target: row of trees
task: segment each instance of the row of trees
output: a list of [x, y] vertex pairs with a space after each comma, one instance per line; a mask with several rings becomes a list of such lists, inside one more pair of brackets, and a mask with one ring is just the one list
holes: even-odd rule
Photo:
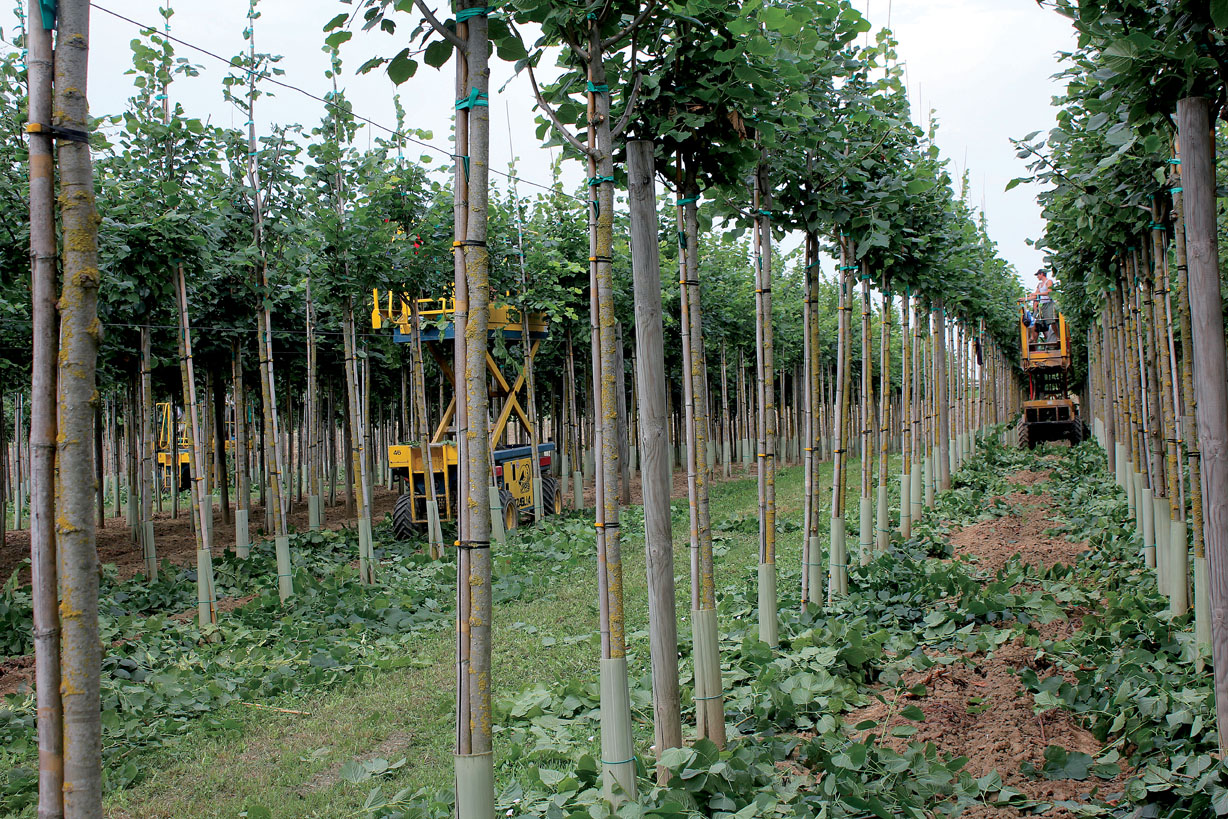
[[[790, 4], [690, 2], [676, 6], [648, 1], [579, 8], [524, 2], [496, 17], [488, 7], [464, 3], [452, 19], [440, 20], [421, 1], [414, 4], [422, 19], [410, 40], [425, 43], [425, 61], [436, 66], [456, 57], [456, 370], [466, 369], [465, 418], [457, 417], [458, 440], [483, 439], [488, 401], [485, 378], [475, 378], [486, 353], [486, 300], [490, 272], [487, 187], [489, 63], [492, 48], [529, 75], [550, 140], [586, 163], [591, 198], [588, 216], [591, 373], [597, 444], [596, 503], [601, 630], [602, 752], [607, 798], [614, 804], [636, 795], [627, 690], [619, 528], [614, 262], [614, 189], [624, 173], [616, 161], [625, 157], [633, 204], [654, 202], [656, 177], [663, 177], [675, 193], [691, 548], [691, 609], [698, 734], [723, 745], [725, 734], [715, 616], [715, 565], [708, 508], [710, 421], [699, 259], [712, 217], [752, 233], [756, 326], [757, 457], [760, 488], [759, 636], [775, 645], [777, 627], [774, 471], [777, 428], [772, 294], [774, 241], [794, 229], [805, 235], [805, 289], [810, 294], [821, 244], [838, 253], [840, 315], [834, 424], [836, 479], [832, 500], [828, 593], [838, 595], [848, 586], [842, 489], [850, 400], [849, 310], [853, 272], [887, 292], [894, 287], [916, 294], [922, 314], [935, 308], [930, 377], [906, 402], [925, 437], [914, 436], [916, 449], [926, 448], [939, 488], [949, 486], [951, 443], [947, 311], [988, 321], [1006, 339], [1013, 328], [1013, 278], [956, 197], [933, 146], [912, 125], [887, 38], [860, 50], [855, 39], [870, 26], [848, 3], [819, 1]], [[679, 744], [676, 642], [666, 465], [652, 443], [664, 440], [659, 399], [664, 382], [657, 220], [651, 208], [631, 208], [648, 562], [653, 576], [651, 623], [658, 752]], [[493, 806], [489, 674], [489, 473], [485, 453], [470, 448], [462, 459], [468, 492], [460, 522], [457, 791], [459, 817], [489, 816]], [[364, 26], [397, 30], [394, 3], [365, 2]], [[387, 62], [390, 73], [403, 78], [414, 70], [412, 44]], [[560, 78], [543, 88], [535, 75], [547, 54], [556, 57]], [[806, 344], [806, 384], [818, 377], [816, 344]], [[806, 338], [815, 340], [813, 298], [806, 298]], [[809, 600], [822, 599], [822, 582], [808, 575]], [[542, 35], [530, 45], [518, 28], [532, 24]], [[807, 418], [815, 418], [817, 391], [808, 388]], [[818, 489], [812, 470], [807, 501], [812, 512]], [[927, 399], [934, 412], [923, 425], [919, 409]], [[861, 399], [872, 395], [869, 376], [863, 372]], [[869, 338], [867, 305], [861, 337]]]
[[1103, 3], [1055, 0], [1055, 9], [1071, 19], [1079, 35], [1079, 48], [1067, 56], [1057, 127], [1041, 138], [1035, 133], [1017, 143], [1035, 177], [1049, 187], [1040, 197], [1048, 221], [1044, 243], [1062, 280], [1061, 302], [1090, 349], [1091, 396], [1097, 432], [1137, 522], [1147, 566], [1153, 566], [1174, 615], [1185, 614], [1193, 599], [1198, 644], [1213, 649], [1220, 747], [1228, 747], [1228, 631], [1223, 628], [1228, 596], [1228, 417], [1222, 280], [1216, 205], [1216, 141], [1222, 142], [1228, 52], [1221, 33], [1228, 20], [1223, 5], [1125, 0]]
[[[420, 356], [365, 333], [366, 295], [375, 290], [454, 298], [456, 408], [452, 433], [461, 453], [457, 522], [457, 786], [459, 815], [489, 817], [493, 809], [490, 672], [492, 477], [486, 441], [493, 405], [486, 355], [517, 359], [487, 337], [491, 293], [551, 319], [555, 340], [539, 358], [575, 374], [540, 402], [555, 409], [529, 435], [568, 432], [573, 466], [593, 452], [602, 644], [602, 733], [608, 797], [614, 804], [635, 794], [627, 688], [619, 520], [626, 453], [618, 440], [634, 427], [641, 457], [653, 598], [652, 645], [659, 754], [681, 743], [666, 424], [670, 395], [677, 395], [690, 499], [691, 609], [699, 735], [725, 742], [716, 620], [716, 569], [708, 507], [712, 452], [737, 424], [752, 438], [760, 486], [759, 636], [777, 643], [775, 481], [783, 419], [801, 441], [807, 472], [804, 596], [812, 605], [847, 592], [849, 556], [869, 561], [895, 524], [904, 532], [970, 449], [976, 429], [1008, 418], [1016, 398], [1007, 353], [1014, 350], [1016, 282], [939, 158], [933, 135], [912, 124], [888, 34], [857, 45], [871, 26], [850, 4], [836, 0], [775, 4], [616, 2], [592, 10], [525, 2], [500, 13], [468, 3], [442, 21], [428, 7], [371, 0], [359, 12], [367, 28], [413, 26], [410, 48], [364, 64], [405, 82], [418, 55], [437, 68], [452, 58], [457, 69], [453, 181], [448, 186], [403, 156], [410, 133], [403, 126], [365, 152], [356, 147], [357, 120], [344, 93], [339, 48], [350, 36], [344, 13], [327, 25], [331, 89], [318, 127], [258, 127], [258, 104], [279, 67], [255, 47], [259, 13], [254, 2], [223, 93], [248, 117], [241, 132], [211, 127], [174, 103], [174, 84], [200, 70], [176, 55], [165, 29], [145, 30], [133, 44], [135, 94], [109, 142], [93, 136], [100, 157], [92, 188], [78, 177], [84, 119], [60, 124], [63, 278], [60, 317], [59, 481], [78, 490], [53, 510], [71, 525], [51, 537], [48, 369], [54, 360], [55, 221], [39, 210], [28, 221], [36, 259], [30, 476], [41, 748], [48, 763], [40, 785], [40, 815], [98, 816], [96, 574], [93, 556], [97, 386], [123, 400], [129, 445], [128, 484], [151, 577], [156, 565], [153, 407], [161, 397], [182, 405], [190, 450], [189, 502], [195, 531], [201, 624], [217, 620], [210, 564], [214, 488], [228, 511], [227, 476], [234, 473], [236, 530], [245, 532], [254, 475], [275, 540], [282, 599], [293, 595], [287, 535], [291, 473], [304, 473], [313, 524], [320, 524], [323, 487], [343, 467], [358, 519], [361, 576], [379, 582], [372, 547], [373, 429], [421, 430], [443, 368], [424, 370]], [[587, 164], [588, 182], [578, 198], [557, 189], [525, 204], [489, 186], [489, 62], [493, 51], [529, 76], [551, 141]], [[863, 453], [857, 551], [846, 544], [844, 497], [854, 436]], [[722, 362], [732, 354], [755, 362], [743, 409], [729, 412]], [[51, 31], [29, 27], [28, 97], [11, 101], [43, 123], [37, 40]], [[88, 6], [66, 1], [56, 49], [83, 53]], [[71, 184], [97, 190], [102, 229], [97, 265], [88, 259], [95, 221], [72, 211]], [[619, 324], [636, 329], [632, 422], [617, 407], [626, 397]], [[30, 201], [38, 201], [37, 152], [5, 138], [14, 191], [23, 189], [18, 166], [29, 159]], [[904, 452], [899, 509], [887, 508], [888, 451]], [[97, 314], [108, 334], [95, 378], [94, 267], [106, 274]], [[233, 467], [226, 469], [223, 411], [229, 394], [234, 418]], [[788, 268], [778, 246], [789, 233], [802, 238], [802, 258]], [[9, 254], [19, 257], [26, 240], [22, 220], [9, 214]], [[819, 487], [818, 465], [829, 454], [836, 464], [831, 496]], [[535, 72], [544, 58], [557, 58], [560, 77], [540, 86]], [[65, 800], [54, 761], [62, 752], [75, 797]], [[677, 285], [659, 283], [661, 263], [678, 265]], [[675, 194], [665, 213], [657, 206], [658, 179]], [[835, 277], [819, 273], [826, 254], [839, 258]], [[630, 208], [616, 208], [615, 189], [626, 182]], [[14, 388], [26, 377], [19, 366], [5, 372]], [[60, 671], [83, 687], [51, 684]], [[789, 383], [794, 412], [780, 409]]]

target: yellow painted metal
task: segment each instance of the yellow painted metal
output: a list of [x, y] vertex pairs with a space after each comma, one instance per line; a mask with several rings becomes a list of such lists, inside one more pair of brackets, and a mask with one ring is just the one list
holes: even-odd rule
[[[499, 386], [506, 394], [507, 399], [499, 417], [491, 432], [490, 438], [492, 449], [502, 437], [507, 425], [511, 412], [515, 411], [526, 431], [530, 429], [529, 419], [517, 397], [525, 382], [525, 371], [523, 370], [510, 387], [499, 370], [494, 359], [487, 353], [487, 367]], [[540, 346], [540, 340], [535, 340], [532, 345], [530, 352], [530, 359], [534, 358]]]
[[[1028, 329], [1021, 320], [1019, 324], [1020, 332], [1021, 366], [1024, 371], [1035, 369], [1068, 369], [1071, 365], [1070, 341], [1069, 332], [1064, 315], [1057, 313], [1057, 344], [1054, 348], [1051, 343], [1029, 344]], [[1023, 311], [1030, 300], [1020, 300], [1020, 315], [1022, 320]]]
[[[445, 491], [437, 499], [441, 504], [440, 519], [452, 519], [452, 482], [457, 466], [458, 451], [455, 444], [444, 441], [454, 417], [457, 402], [453, 393], [431, 437], [431, 463], [435, 476], [442, 476]], [[518, 397], [525, 384], [524, 370], [510, 384], [491, 355], [486, 356], [487, 370], [505, 399], [501, 413], [491, 429], [489, 445], [494, 450], [504, 436], [513, 413], [525, 429], [529, 430], [529, 418]], [[373, 329], [393, 328], [404, 335], [412, 335], [411, 295], [373, 289], [372, 294], [371, 325]], [[407, 492], [414, 496], [411, 518], [416, 523], [427, 522], [419, 514], [417, 499], [426, 497], [416, 491], [417, 481], [427, 479], [420, 445], [396, 444], [388, 447], [389, 465], [394, 469], [405, 469], [409, 478], [405, 483]], [[499, 484], [508, 489], [516, 500], [515, 509], [527, 509], [533, 506], [532, 458], [526, 458], [502, 462], [503, 477]], [[509, 338], [520, 338], [524, 335], [521, 312], [516, 308], [491, 303], [488, 332], [500, 333]], [[455, 307], [454, 299], [447, 298], [431, 299], [423, 298], [416, 301], [422, 327], [431, 327], [451, 320]], [[439, 342], [431, 341], [423, 344], [449, 383], [455, 386], [455, 376], [450, 360], [439, 352]], [[530, 314], [527, 319], [530, 335], [547, 333], [549, 327], [544, 314]], [[529, 355], [530, 359], [539, 351], [541, 339], [533, 339]]]
[[[385, 324], [390, 324], [407, 336], [411, 331], [411, 318], [410, 303], [413, 299], [407, 294], [396, 295], [391, 291], [381, 291], [377, 289], [372, 291], [372, 305], [371, 322], [373, 329], [382, 329]], [[520, 312], [517, 308], [491, 302], [488, 332], [514, 333], [518, 337], [521, 332], [522, 324]], [[454, 300], [447, 298], [431, 299], [418, 299], [419, 311], [423, 325], [429, 325], [446, 316], [450, 318], [455, 309]], [[529, 316], [529, 329], [531, 334], [547, 332], [548, 324], [544, 314], [532, 312]]]
[[533, 508], [533, 477], [532, 460], [529, 456], [524, 458], [509, 460], [502, 462], [503, 479], [502, 484], [515, 498], [517, 507], [521, 509]]
[[[183, 424], [175, 422], [171, 404], [167, 402], [156, 403], [155, 411], [157, 418], [157, 462], [163, 475], [163, 483], [169, 487], [169, 470], [172, 464], [177, 463], [182, 466], [186, 466], [190, 463], [189, 454], [191, 443]], [[172, 438], [176, 439], [177, 446], [172, 446]], [[177, 460], [173, 450], [177, 451]]]

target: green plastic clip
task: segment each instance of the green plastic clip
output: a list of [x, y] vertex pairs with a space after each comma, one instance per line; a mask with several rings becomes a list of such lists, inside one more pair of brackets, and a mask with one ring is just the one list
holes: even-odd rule
[[474, 88], [468, 97], [457, 100], [455, 106], [456, 110], [470, 109], [477, 107], [488, 107], [489, 102], [485, 93]]

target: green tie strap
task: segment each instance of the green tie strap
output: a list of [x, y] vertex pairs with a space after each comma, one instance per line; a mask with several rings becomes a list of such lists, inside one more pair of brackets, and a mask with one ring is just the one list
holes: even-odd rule
[[486, 94], [474, 88], [468, 97], [457, 100], [455, 107], [458, 110], [469, 109], [477, 107], [488, 107], [489, 103]]
[[495, 10], [494, 7], [475, 6], [473, 7], [462, 9], [456, 11], [456, 22], [463, 22], [478, 16], [487, 16], [491, 12]]

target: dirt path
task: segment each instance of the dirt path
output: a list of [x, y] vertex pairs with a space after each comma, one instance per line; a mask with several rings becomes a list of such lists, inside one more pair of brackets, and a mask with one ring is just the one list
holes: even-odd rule
[[[957, 655], [927, 671], [905, 673], [900, 688], [881, 691], [887, 703], [876, 701], [845, 716], [849, 727], [870, 719], [879, 725], [857, 736], [876, 735], [879, 742], [902, 752], [910, 742], [928, 742], [950, 757], [968, 757], [965, 771], [978, 778], [996, 770], [1004, 785], [1037, 802], [1087, 801], [1094, 795], [1121, 793], [1126, 777], [1124, 773], [1113, 780], [1036, 779], [1020, 771], [1023, 762], [1042, 768], [1046, 747], [1055, 746], [1097, 757], [1104, 747], [1064, 709], [1056, 708], [1035, 713], [1033, 697], [1020, 685], [1018, 674], [1032, 668], [1042, 679], [1059, 672], [1020, 636], [989, 654]], [[1012, 510], [1006, 515], [966, 527], [950, 535], [956, 560], [969, 560], [991, 577], [1017, 553], [1026, 564], [1047, 568], [1057, 564], [1069, 565], [1087, 550], [1087, 545], [1044, 534], [1053, 524], [1054, 497], [1046, 490], [1036, 494], [1018, 491], [987, 500], [1005, 503]], [[1032, 811], [979, 805], [961, 814], [969, 819], [999, 819], [1037, 815]], [[1065, 620], [1039, 627], [1047, 640], [1067, 637], [1078, 629], [1084, 610], [1071, 610]], [[1050, 478], [1050, 473], [1024, 470], [1009, 477], [1011, 485], [1032, 488]], [[899, 715], [908, 704], [921, 708], [926, 718], [916, 723]], [[891, 728], [906, 725], [916, 727], [916, 734], [906, 739], [890, 736]], [[1077, 815], [1063, 808], [1053, 808], [1040, 815], [1066, 819]], [[925, 687], [925, 695], [917, 697], [907, 692], [918, 685]]]
[[[143, 571], [144, 560], [139, 548], [132, 543], [127, 522], [121, 517], [107, 517], [104, 525], [96, 531], [100, 564], [115, 564], [121, 581]], [[176, 565], [195, 565], [195, 541], [189, 512], [181, 508], [179, 518], [171, 518], [169, 511], [154, 514], [155, 540], [159, 562], [167, 560]], [[29, 555], [29, 529], [7, 532], [4, 544], [0, 548], [0, 581], [6, 580]], [[220, 510], [214, 513], [214, 544], [217, 549], [234, 547], [235, 525], [222, 523]], [[377, 520], [392, 510], [397, 494], [376, 486], [373, 499], [373, 517]], [[309, 522], [306, 501], [292, 505], [289, 523], [292, 529], [305, 530]], [[325, 507], [326, 526], [336, 529], [352, 523], [352, 519], [346, 520], [343, 503], [335, 507]], [[249, 536], [253, 542], [263, 538], [263, 506], [253, 505], [250, 515]], [[19, 583], [29, 583], [28, 569], [23, 569]]]

